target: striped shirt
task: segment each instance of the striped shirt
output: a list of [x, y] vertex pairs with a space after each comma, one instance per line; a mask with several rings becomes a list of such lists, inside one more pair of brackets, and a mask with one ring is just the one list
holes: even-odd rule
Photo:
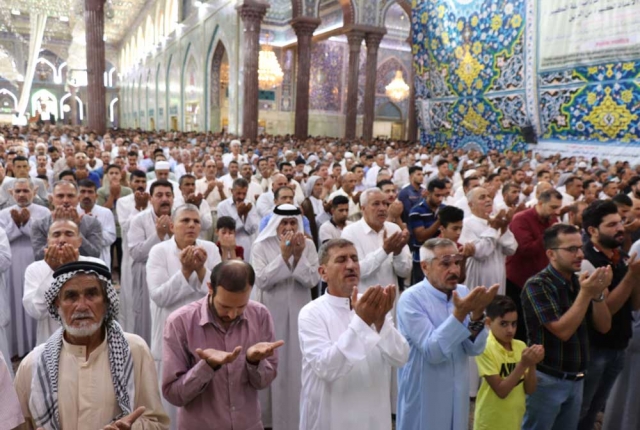
[[567, 341], [562, 341], [545, 328], [544, 324], [559, 320], [569, 309], [573, 304], [578, 294], [580, 288], [577, 275], [573, 274], [570, 282], [561, 276], [562, 275], [550, 265], [527, 281], [521, 295], [522, 304], [529, 345], [538, 344], [545, 347], [545, 356], [540, 365], [562, 372], [577, 373], [585, 370], [589, 357], [589, 345], [587, 321], [591, 314], [591, 307], [577, 330]]

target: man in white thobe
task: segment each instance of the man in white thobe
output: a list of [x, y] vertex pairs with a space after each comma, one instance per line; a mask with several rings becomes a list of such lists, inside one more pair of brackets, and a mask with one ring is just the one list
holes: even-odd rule
[[[186, 203], [193, 204], [199, 209], [200, 219], [200, 225], [201, 229], [200, 238], [205, 239], [204, 235], [212, 226], [212, 220], [211, 209], [208, 203], [202, 194], [196, 192], [196, 188], [195, 184], [196, 180], [195, 176], [189, 174], [185, 174], [179, 179], [180, 189]], [[174, 203], [174, 207], [178, 207]]]
[[469, 204], [472, 214], [465, 218], [460, 238], [458, 243], [473, 243], [475, 247], [475, 253], [466, 260], [466, 284], [471, 290], [477, 286], [483, 286], [487, 287], [496, 283], [500, 285], [499, 294], [505, 294], [506, 288], [506, 257], [515, 254], [518, 244], [513, 234], [508, 227], [513, 212], [501, 211], [492, 220], [490, 216], [493, 204], [487, 190], [481, 186], [470, 191], [468, 195]]
[[212, 224], [212, 228], [207, 232], [202, 232], [206, 234], [206, 239], [215, 241], [216, 237], [215, 232], [216, 231], [215, 227], [217, 220], [217, 209], [220, 202], [226, 199], [229, 192], [229, 190], [225, 189], [223, 183], [217, 180], [217, 170], [216, 161], [211, 159], [204, 162], [204, 167], [205, 175], [203, 178], [196, 180], [196, 188], [195, 192], [203, 195], [211, 210]]
[[395, 367], [402, 367], [409, 357], [409, 344], [394, 326], [391, 310], [394, 304], [396, 292], [395, 285], [370, 287], [364, 295], [358, 296], [357, 291], [360, 275], [357, 250], [350, 241], [342, 239], [334, 239], [327, 242], [321, 247], [319, 256], [320, 262], [319, 272], [328, 286], [325, 294], [302, 309], [298, 318], [300, 345], [303, 357], [302, 368], [303, 389], [301, 396], [300, 429], [311, 430], [351, 429], [386, 430], [391, 429], [392, 404], [389, 398], [391, 375]]
[[360, 200], [364, 217], [359, 221], [345, 227], [342, 233], [342, 238], [349, 240], [354, 244], [358, 252], [361, 275], [359, 287], [362, 293], [371, 285], [398, 285], [397, 277], [404, 278], [410, 276], [412, 265], [411, 253], [408, 246], [409, 234], [407, 230], [401, 230], [397, 224], [386, 221], [388, 212], [388, 198], [379, 188], [370, 188], [362, 193]]
[[77, 209], [78, 213], [84, 216], [88, 216], [96, 218], [100, 223], [102, 227], [102, 237], [103, 241], [100, 255], [100, 259], [105, 262], [107, 267], [111, 269], [111, 246], [117, 239], [115, 221], [112, 211], [96, 204], [97, 196], [97, 187], [93, 181], [87, 179], [79, 181], [79, 191], [80, 197]]
[[267, 214], [271, 213], [275, 205], [275, 191], [280, 188], [287, 186], [288, 182], [287, 177], [281, 174], [275, 174], [272, 178], [271, 190], [260, 195], [256, 203], [256, 207], [257, 213], [260, 219], [264, 218]]
[[318, 264], [318, 256], [313, 241], [304, 237], [301, 210], [291, 204], [284, 204], [275, 207], [269, 223], [256, 240], [250, 261], [256, 273], [254, 299], [267, 307], [273, 317], [276, 338], [284, 340], [285, 344], [280, 348], [278, 356], [279, 368], [292, 370], [280, 372], [270, 386], [259, 393], [262, 410], [262, 421], [265, 427], [271, 427], [275, 429], [292, 430], [299, 428], [299, 403], [301, 388], [300, 372], [292, 369], [301, 369], [302, 359], [298, 336], [298, 314], [303, 307], [311, 301], [311, 290], [319, 283]]
[[147, 192], [150, 192], [151, 185], [155, 182], [159, 180], [167, 181], [172, 184], [173, 188], [174, 195], [174, 199], [176, 206], [180, 206], [184, 203], [184, 199], [180, 191], [179, 187], [179, 183], [172, 179], [170, 179], [170, 166], [169, 162], [165, 161], [157, 161], [155, 164], [155, 178], [148, 180], [147, 185]]
[[151, 206], [136, 216], [131, 220], [129, 230], [127, 234], [129, 252], [132, 260], [132, 281], [133, 331], [144, 339], [151, 348], [151, 317], [149, 295], [146, 278], [146, 265], [150, 251], [154, 245], [170, 239], [172, 235], [170, 227], [171, 221], [170, 215], [173, 203], [173, 188], [171, 183], [162, 180], [154, 182], [150, 189], [150, 198]]
[[[10, 244], [9, 240], [3, 228], [0, 228], [0, 359], [4, 359], [5, 362], [11, 363], [11, 356], [9, 350], [9, 334], [11, 318], [11, 308], [9, 292], [5, 276], [7, 271], [12, 263], [12, 258]], [[8, 375], [13, 376], [13, 371], [10, 367]], [[1, 368], [3, 363], [0, 363]]]
[[13, 197], [17, 204], [0, 211], [0, 228], [4, 229], [10, 243], [12, 259], [12, 264], [4, 275], [7, 289], [7, 296], [11, 311], [11, 321], [9, 335], [9, 349], [11, 356], [17, 355], [21, 357], [27, 354], [36, 344], [36, 322], [24, 310], [22, 304], [25, 270], [29, 264], [34, 261], [34, 253], [31, 239], [33, 223], [49, 215], [49, 209], [33, 203], [33, 186], [28, 179], [18, 179], [13, 182]]
[[25, 270], [24, 292], [22, 298], [22, 304], [27, 314], [37, 321], [36, 334], [36, 345], [44, 343], [61, 325], [49, 315], [45, 294], [52, 283], [55, 270], [65, 264], [77, 261], [90, 261], [106, 265], [100, 258], [80, 256], [78, 250], [82, 241], [77, 225], [72, 220], [59, 220], [53, 222], [50, 228], [44, 259], [33, 262]]
[[132, 218], [136, 215], [145, 210], [149, 205], [149, 195], [146, 191], [146, 174], [139, 170], [135, 170], [130, 173], [130, 185], [133, 193], [119, 199], [116, 206], [116, 215], [121, 228], [122, 246], [122, 260], [119, 279], [120, 285], [120, 313], [119, 320], [125, 332], [133, 332], [133, 319], [132, 288], [132, 263], [128, 246], [128, 240], [127, 236]]
[[248, 262], [250, 260], [253, 237], [258, 231], [260, 220], [255, 208], [246, 198], [248, 187], [247, 181], [243, 178], [235, 179], [231, 192], [232, 196], [220, 203], [218, 207], [218, 217], [228, 216], [234, 219], [236, 223], [236, 242], [238, 246], [242, 246], [244, 250], [244, 260]]
[[[213, 269], [222, 260], [217, 246], [211, 242], [197, 239], [201, 229], [199, 209], [195, 205], [187, 204], [176, 209], [172, 216], [171, 229], [174, 233], [173, 238], [154, 245], [150, 252], [146, 265], [148, 290], [150, 299], [152, 331], [151, 352], [155, 362], [160, 386], [162, 375], [163, 332], [166, 319], [175, 310], [207, 295], [208, 291], [207, 283]], [[177, 429], [177, 408], [162, 398], [165, 411], [170, 417], [173, 429]], [[184, 175], [181, 180], [189, 175]]]

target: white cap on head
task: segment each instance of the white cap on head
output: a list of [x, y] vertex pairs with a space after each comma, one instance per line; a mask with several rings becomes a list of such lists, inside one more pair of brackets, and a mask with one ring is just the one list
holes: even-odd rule
[[427, 160], [429, 159], [428, 155], [424, 154], [421, 154], [419, 158], [422, 161]]
[[241, 144], [241, 142], [239, 140], [235, 139], [230, 142], [230, 146], [240, 146]]
[[465, 179], [476, 174], [476, 170], [474, 169], [470, 169], [464, 173], [464, 177]]
[[577, 166], [580, 169], [586, 169], [588, 166], [586, 162], [582, 161], [578, 163]]
[[155, 169], [156, 171], [161, 170], [170, 170], [170, 166], [169, 162], [165, 161], [159, 161], [155, 163]]
[[353, 153], [348, 151], [344, 153], [344, 158], [355, 158]]

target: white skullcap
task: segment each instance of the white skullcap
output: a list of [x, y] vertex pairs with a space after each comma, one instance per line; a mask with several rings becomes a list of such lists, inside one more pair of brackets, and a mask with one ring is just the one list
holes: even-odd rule
[[422, 160], [427, 160], [429, 159], [428, 155], [424, 154], [421, 154], [419, 158], [422, 162]]
[[241, 142], [239, 140], [235, 139], [230, 142], [230, 146], [240, 146], [241, 144]]
[[347, 158], [355, 158], [353, 153], [348, 151], [346, 153], [345, 151], [344, 157]]
[[155, 169], [156, 171], [161, 170], [170, 170], [170, 166], [169, 162], [165, 161], [159, 161], [155, 163]]
[[464, 173], [464, 177], [465, 179], [476, 174], [476, 170], [472, 169], [470, 169]]

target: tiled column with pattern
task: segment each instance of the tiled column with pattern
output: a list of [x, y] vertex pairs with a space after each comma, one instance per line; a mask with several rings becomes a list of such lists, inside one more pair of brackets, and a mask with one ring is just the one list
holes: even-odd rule
[[236, 6], [242, 22], [242, 30], [244, 34], [242, 47], [244, 59], [243, 66], [243, 74], [244, 78], [243, 83], [244, 97], [243, 104], [242, 137], [253, 141], [257, 140], [258, 130], [259, 93], [258, 76], [259, 52], [260, 48], [259, 39], [260, 34], [261, 22], [269, 6], [267, 4], [253, 1], [245, 1], [242, 5]]
[[106, 95], [104, 83], [104, 73], [106, 68], [104, 34], [104, 8], [105, 0], [85, 0], [85, 10], [84, 14], [85, 22], [85, 26], [87, 73], [88, 82], [87, 85], [87, 98], [90, 102], [87, 108], [88, 127], [102, 136], [106, 131]]
[[375, 116], [375, 106], [376, 84], [378, 56], [378, 49], [381, 41], [386, 31], [382, 28], [380, 32], [367, 33], [365, 39], [367, 51], [364, 99], [363, 104], [364, 109], [363, 126], [363, 139], [367, 142], [371, 142], [373, 135], [373, 128]]
[[345, 139], [354, 139], [356, 135], [357, 107], [358, 99], [359, 58], [362, 42], [366, 33], [356, 30], [352, 30], [346, 34], [348, 40], [349, 50], [349, 61], [347, 85], [346, 123], [345, 132]]
[[291, 24], [297, 36], [297, 68], [296, 91], [295, 116], [295, 136], [300, 139], [306, 139], [308, 136], [309, 114], [309, 89], [311, 53], [311, 46], [313, 33], [320, 23], [320, 19], [305, 17], [300, 17], [293, 20]]

